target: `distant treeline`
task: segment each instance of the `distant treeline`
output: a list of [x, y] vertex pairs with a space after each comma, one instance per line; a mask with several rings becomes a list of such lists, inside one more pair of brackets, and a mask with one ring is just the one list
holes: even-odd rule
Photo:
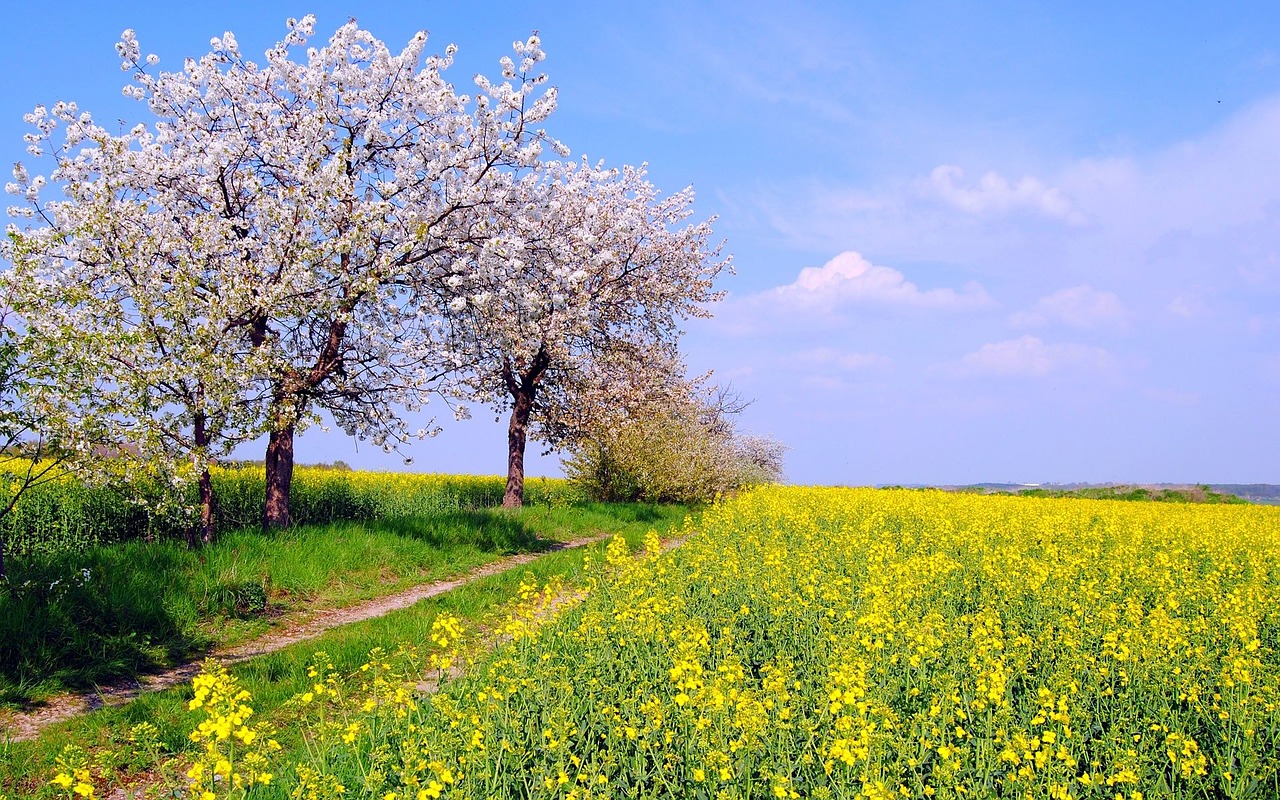
[[982, 484], [973, 486], [959, 487], [955, 491], [1035, 497], [1076, 498], [1154, 502], [1225, 504], [1248, 504], [1251, 500], [1223, 490], [1224, 487], [1206, 485], [1188, 486], [1147, 486], [1125, 485], [1093, 486], [1066, 486], [1062, 487], [1046, 486], [1026, 487], [1004, 484]]
[[1280, 485], [1270, 484], [1219, 484], [1211, 487], [1215, 492], [1229, 493], [1252, 503], [1267, 504], [1280, 504]]

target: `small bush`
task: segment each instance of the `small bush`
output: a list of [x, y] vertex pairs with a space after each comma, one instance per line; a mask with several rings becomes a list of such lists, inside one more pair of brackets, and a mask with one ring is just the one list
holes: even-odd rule
[[738, 433], [716, 406], [694, 401], [666, 409], [653, 409], [647, 414], [634, 416], [623, 424], [594, 434], [578, 445], [564, 464], [565, 474], [593, 499], [616, 502], [654, 502], [699, 503], [714, 500], [717, 496], [749, 486], [780, 481], [782, 474], [782, 457], [786, 447], [772, 438]]

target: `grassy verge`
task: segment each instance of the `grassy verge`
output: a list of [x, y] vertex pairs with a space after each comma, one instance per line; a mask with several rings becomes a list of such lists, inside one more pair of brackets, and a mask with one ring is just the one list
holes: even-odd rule
[[[461, 619], [468, 630], [477, 631], [500, 619], [519, 592], [522, 583], [531, 580], [543, 584], [560, 578], [570, 583], [581, 574], [586, 557], [601, 561], [605, 542], [590, 547], [550, 553], [523, 567], [491, 576], [385, 616], [336, 629], [316, 638], [230, 667], [230, 671], [252, 695], [257, 715], [281, 724], [289, 715], [275, 713], [286, 700], [308, 689], [314, 682], [307, 669], [321, 652], [336, 673], [345, 674], [358, 670], [375, 647], [393, 649], [400, 643], [416, 644], [428, 642], [432, 624], [442, 612]], [[96, 771], [118, 773], [111, 785], [125, 785], [173, 757], [189, 752], [193, 746], [188, 736], [198, 716], [186, 708], [193, 691], [188, 685], [148, 695], [123, 706], [105, 708], [47, 729], [37, 741], [9, 742], [0, 735], [0, 796], [58, 797], [47, 782], [55, 771], [58, 754], [70, 744], [86, 752]], [[681, 522], [689, 510], [683, 507], [596, 504], [567, 508], [530, 508], [520, 514], [520, 520], [549, 538], [568, 540], [599, 532], [621, 533], [634, 550], [649, 529], [664, 531]], [[147, 747], [130, 740], [130, 731], [143, 722], [156, 727]], [[297, 735], [285, 727], [278, 738], [288, 751], [303, 746]], [[288, 763], [294, 754], [286, 751], [280, 763]]]
[[290, 612], [338, 607], [421, 583], [455, 576], [508, 554], [540, 551], [557, 542], [642, 524], [657, 524], [674, 512], [647, 506], [587, 505], [562, 507], [531, 507], [515, 512], [501, 510], [449, 511], [407, 519], [301, 527], [275, 534], [246, 530], [229, 533], [201, 552], [192, 552], [173, 542], [133, 542], [92, 548], [84, 552], [31, 557], [13, 564], [8, 592], [0, 593], [0, 708], [26, 709], [61, 691], [80, 690], [179, 664], [213, 648], [236, 644], [268, 631]]

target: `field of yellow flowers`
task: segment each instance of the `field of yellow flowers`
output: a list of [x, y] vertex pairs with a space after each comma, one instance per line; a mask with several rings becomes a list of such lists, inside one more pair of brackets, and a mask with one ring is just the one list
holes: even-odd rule
[[[708, 509], [682, 548], [660, 555], [655, 540], [636, 558], [616, 546], [584, 595], [557, 603], [534, 586], [506, 629], [507, 642], [428, 697], [412, 691], [420, 670], [445, 665], [463, 632], [438, 619], [428, 658], [377, 653], [357, 675], [336, 676], [315, 665], [316, 687], [292, 704], [307, 746], [293, 763], [273, 763], [274, 732], [249, 726], [246, 696], [231, 703], [231, 723], [211, 713], [194, 731], [209, 755], [188, 774], [196, 796], [408, 799], [452, 797], [623, 798], [1260, 798], [1280, 798], [1280, 509], [983, 496], [926, 491], [771, 487], [748, 492]], [[192, 708], [238, 691], [203, 678]], [[229, 754], [238, 747], [247, 754], [241, 768]], [[73, 793], [76, 775], [59, 776]]]

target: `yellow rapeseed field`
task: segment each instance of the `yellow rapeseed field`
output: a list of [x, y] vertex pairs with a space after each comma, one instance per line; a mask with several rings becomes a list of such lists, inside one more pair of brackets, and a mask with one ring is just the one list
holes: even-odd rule
[[[710, 507], [681, 548], [660, 556], [655, 540], [635, 559], [615, 546], [586, 598], [559, 603], [527, 586], [529, 601], [545, 611], [513, 613], [508, 643], [429, 698], [388, 690], [392, 659], [382, 654], [326, 696], [347, 698], [305, 726], [313, 743], [303, 764], [252, 764], [275, 780], [252, 788], [253, 796], [366, 797], [395, 800], [459, 797], [619, 798], [626, 797], [737, 798], [1280, 798], [1280, 509], [983, 496], [902, 490], [763, 488]], [[464, 635], [445, 620], [435, 632], [447, 648]]]

